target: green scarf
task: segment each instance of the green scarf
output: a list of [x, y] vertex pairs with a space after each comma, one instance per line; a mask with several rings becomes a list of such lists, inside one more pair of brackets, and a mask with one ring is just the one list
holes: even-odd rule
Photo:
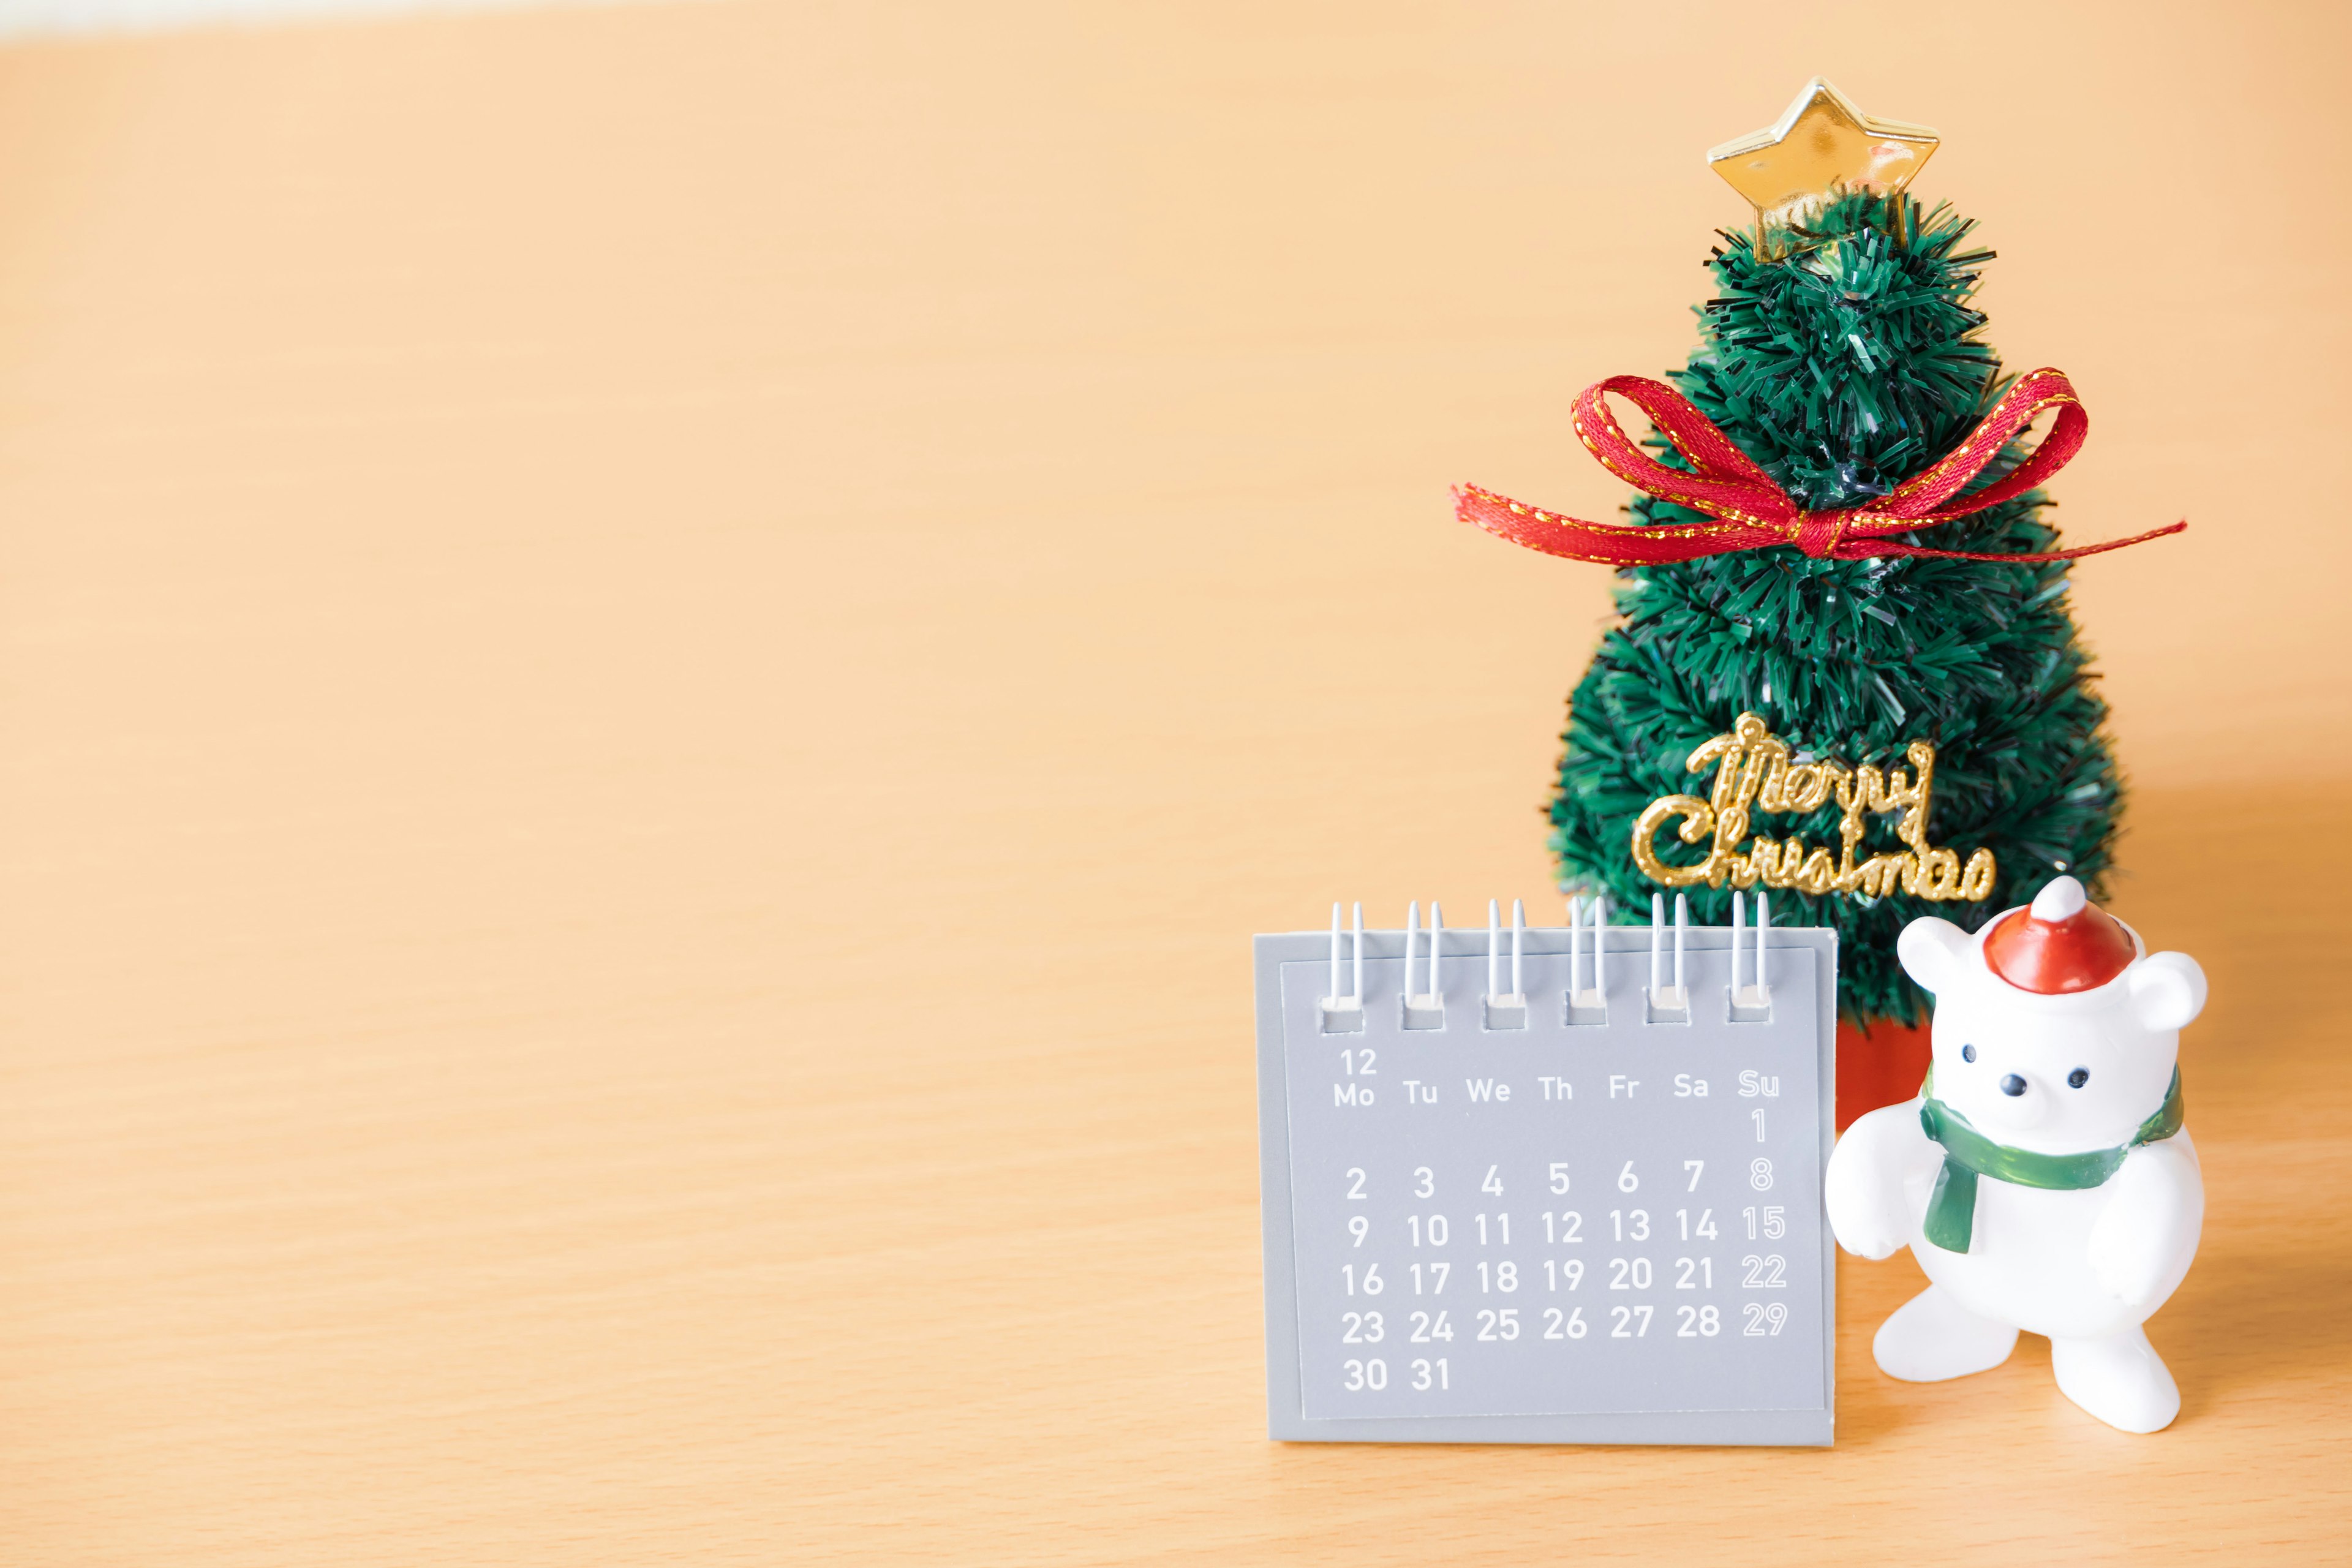
[[1965, 1117], [1933, 1097], [1933, 1067], [1923, 1084], [1920, 1120], [1927, 1136], [1945, 1150], [1945, 1158], [1922, 1226], [1927, 1241], [1944, 1250], [1966, 1254], [1970, 1248], [1979, 1176], [2041, 1189], [2078, 1190], [2100, 1186], [2116, 1173], [2132, 1149], [2173, 1136], [2184, 1123], [2180, 1072], [2177, 1065], [2164, 1102], [2123, 1146], [2071, 1154], [2044, 1154], [2001, 1144], [1977, 1131]]

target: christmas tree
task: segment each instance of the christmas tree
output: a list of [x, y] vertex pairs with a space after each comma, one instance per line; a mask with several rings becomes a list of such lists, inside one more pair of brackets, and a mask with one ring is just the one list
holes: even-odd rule
[[[1932, 789], [1923, 841], [1991, 853], [1988, 896], [1932, 900], [1893, 881], [1837, 891], [1774, 890], [1774, 922], [1834, 925], [1840, 937], [1839, 1011], [1849, 1025], [1896, 1026], [1843, 1043], [1867, 1051], [1922, 1018], [1927, 1000], [1895, 963], [1895, 937], [1913, 918], [1936, 913], [1972, 929], [2065, 872], [2098, 891], [2109, 865], [2122, 788], [2101, 726], [2106, 715], [2067, 604], [2068, 574], [2037, 488], [1917, 530], [1885, 532], [1885, 547], [1973, 554], [1813, 553], [1791, 542], [1620, 568], [1616, 618], [1571, 697], [1549, 840], [1568, 890], [1609, 895], [1621, 920], [1646, 921], [1659, 883], [1628, 852], [1637, 819], [1660, 797], [1706, 791], [1687, 765], [1694, 751], [1753, 713], [1788, 747], [1790, 765], [1833, 758], [1851, 773], [1910, 765], [1932, 744]], [[1817, 519], [1870, 508], [1959, 448], [2011, 387], [1970, 300], [1992, 253], [1970, 243], [1971, 223], [1941, 207], [1925, 211], [1904, 189], [1935, 144], [1932, 132], [1868, 120], [1817, 81], [1776, 127], [1710, 156], [1759, 207], [1755, 228], [1725, 234], [1709, 258], [1716, 295], [1699, 310], [1700, 342], [1671, 381], [1802, 512]], [[1587, 523], [1583, 552], [1529, 536], [1528, 508], [1470, 491], [1463, 515], [1540, 549], [1616, 562]], [[1837, 847], [1845, 815], [1835, 801], [1771, 819], [1773, 835]], [[1722, 872], [1687, 887], [1694, 920], [1727, 924], [1735, 889], [1758, 879]], [[1642, 493], [1630, 509], [1638, 528], [1701, 524], [1731, 515]], [[2029, 448], [2011, 437], [1956, 496], [1955, 510], [2018, 470]], [[1901, 1042], [1915, 1058], [1874, 1099], [1900, 1098], [1916, 1087], [1925, 1047]], [[1668, 470], [1697, 467], [1662, 435], [1644, 443]], [[1707, 853], [1681, 848], [1660, 831], [1654, 858], [1686, 867]], [[1841, 1122], [1870, 1107], [1841, 1101]]]

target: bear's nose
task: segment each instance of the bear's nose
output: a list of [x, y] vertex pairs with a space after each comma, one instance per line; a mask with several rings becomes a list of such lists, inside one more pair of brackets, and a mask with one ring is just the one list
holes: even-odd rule
[[2027, 1082], [2019, 1075], [2012, 1073], [2003, 1077], [2000, 1080], [1999, 1087], [2005, 1095], [2011, 1097], [2018, 1097], [2026, 1093]]

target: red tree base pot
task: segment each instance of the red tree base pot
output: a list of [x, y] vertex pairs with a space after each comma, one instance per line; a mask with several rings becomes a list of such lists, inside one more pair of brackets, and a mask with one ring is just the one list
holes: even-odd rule
[[1842, 1019], [1837, 1026], [1835, 1123], [1841, 1134], [1855, 1119], [1875, 1109], [1906, 1100], [1917, 1093], [1930, 1062], [1930, 1033], [1927, 1026], [1903, 1026], [1882, 1020], [1863, 1028]]

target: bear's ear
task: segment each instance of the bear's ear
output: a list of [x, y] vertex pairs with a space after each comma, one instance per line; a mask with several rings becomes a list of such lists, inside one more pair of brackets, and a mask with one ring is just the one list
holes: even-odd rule
[[1910, 921], [1898, 937], [1897, 955], [1902, 967], [1913, 980], [1931, 994], [1941, 994], [1956, 975], [1971, 938], [1957, 925], [1937, 917], [1925, 917]]
[[2133, 966], [2128, 982], [2133, 1014], [2144, 1026], [2156, 1031], [2179, 1030], [2200, 1015], [2207, 998], [2208, 984], [2200, 965], [2185, 953], [2168, 952], [2153, 954]]

